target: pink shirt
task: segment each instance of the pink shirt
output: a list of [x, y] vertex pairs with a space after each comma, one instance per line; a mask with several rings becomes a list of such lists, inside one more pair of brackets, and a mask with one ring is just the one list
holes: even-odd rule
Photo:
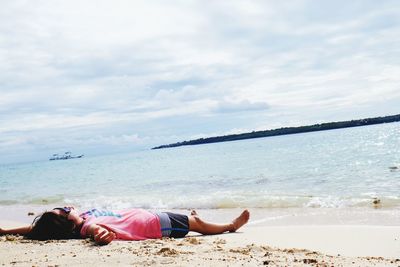
[[87, 237], [86, 230], [92, 224], [96, 224], [114, 232], [117, 236], [116, 239], [123, 240], [138, 240], [162, 238], [160, 221], [158, 216], [152, 213], [142, 209], [132, 209], [115, 212], [104, 210], [93, 209], [82, 214], [81, 215], [85, 220], [80, 232], [82, 237]]

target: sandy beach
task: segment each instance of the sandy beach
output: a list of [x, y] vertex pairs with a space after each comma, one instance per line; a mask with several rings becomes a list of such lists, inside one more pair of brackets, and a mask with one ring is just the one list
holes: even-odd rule
[[[27, 240], [17, 236], [0, 236], [0, 265], [5, 266], [151, 266], [298, 266], [400, 266], [400, 226], [332, 225], [271, 226], [249, 226], [243, 227], [239, 232], [212, 236], [200, 236], [195, 233], [190, 233], [188, 237], [181, 239], [168, 239], [140, 241], [115, 241], [106, 246], [95, 246], [91, 240], [33, 241]], [[18, 222], [2, 221], [1, 226], [19, 226]]]
[[203, 267], [236, 266], [374, 266], [400, 266], [400, 0], [319, 1], [315, 0], [281, 1], [266, 0], [204, 1], [199, 0], [141, 1], [120, 0], [108, 1], [0, 0], [0, 266], [55, 267], [66, 266], [199, 266]]

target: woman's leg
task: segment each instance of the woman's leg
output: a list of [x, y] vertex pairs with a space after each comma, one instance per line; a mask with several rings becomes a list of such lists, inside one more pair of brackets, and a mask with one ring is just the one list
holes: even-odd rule
[[220, 234], [228, 231], [230, 232], [234, 232], [248, 222], [250, 214], [248, 210], [244, 210], [241, 214], [230, 223], [224, 224], [220, 224], [210, 223], [205, 221], [201, 219], [195, 211], [191, 211], [191, 216], [189, 216], [189, 230], [197, 232], [206, 235]]

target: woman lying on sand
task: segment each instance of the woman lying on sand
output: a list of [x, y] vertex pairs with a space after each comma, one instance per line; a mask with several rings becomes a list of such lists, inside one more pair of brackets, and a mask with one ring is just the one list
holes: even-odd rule
[[65, 207], [54, 209], [43, 213], [35, 218], [32, 225], [24, 227], [5, 230], [0, 228], [0, 234], [19, 234], [24, 236], [29, 239], [39, 240], [60, 239], [71, 239], [92, 237], [97, 244], [102, 245], [108, 244], [114, 240], [135, 240], [154, 239], [164, 237], [172, 237], [176, 238], [183, 237], [190, 231], [197, 232], [205, 235], [220, 234], [228, 231], [233, 233], [248, 222], [250, 214], [248, 210], [244, 210], [241, 214], [230, 223], [222, 224], [216, 224], [207, 222], [201, 219], [195, 211], [192, 211], [190, 216], [166, 212], [153, 213], [142, 209], [129, 209], [114, 213], [114, 212], [95, 209], [90, 210], [81, 214], [73, 207]]

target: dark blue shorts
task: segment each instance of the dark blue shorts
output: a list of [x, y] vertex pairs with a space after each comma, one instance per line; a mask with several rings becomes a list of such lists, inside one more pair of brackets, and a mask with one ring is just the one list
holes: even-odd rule
[[187, 236], [186, 235], [189, 231], [189, 223], [188, 216], [185, 215], [168, 212], [160, 212], [162, 213], [157, 213], [157, 214], [160, 219], [161, 228], [162, 234], [163, 237], [167, 237], [180, 238]]

